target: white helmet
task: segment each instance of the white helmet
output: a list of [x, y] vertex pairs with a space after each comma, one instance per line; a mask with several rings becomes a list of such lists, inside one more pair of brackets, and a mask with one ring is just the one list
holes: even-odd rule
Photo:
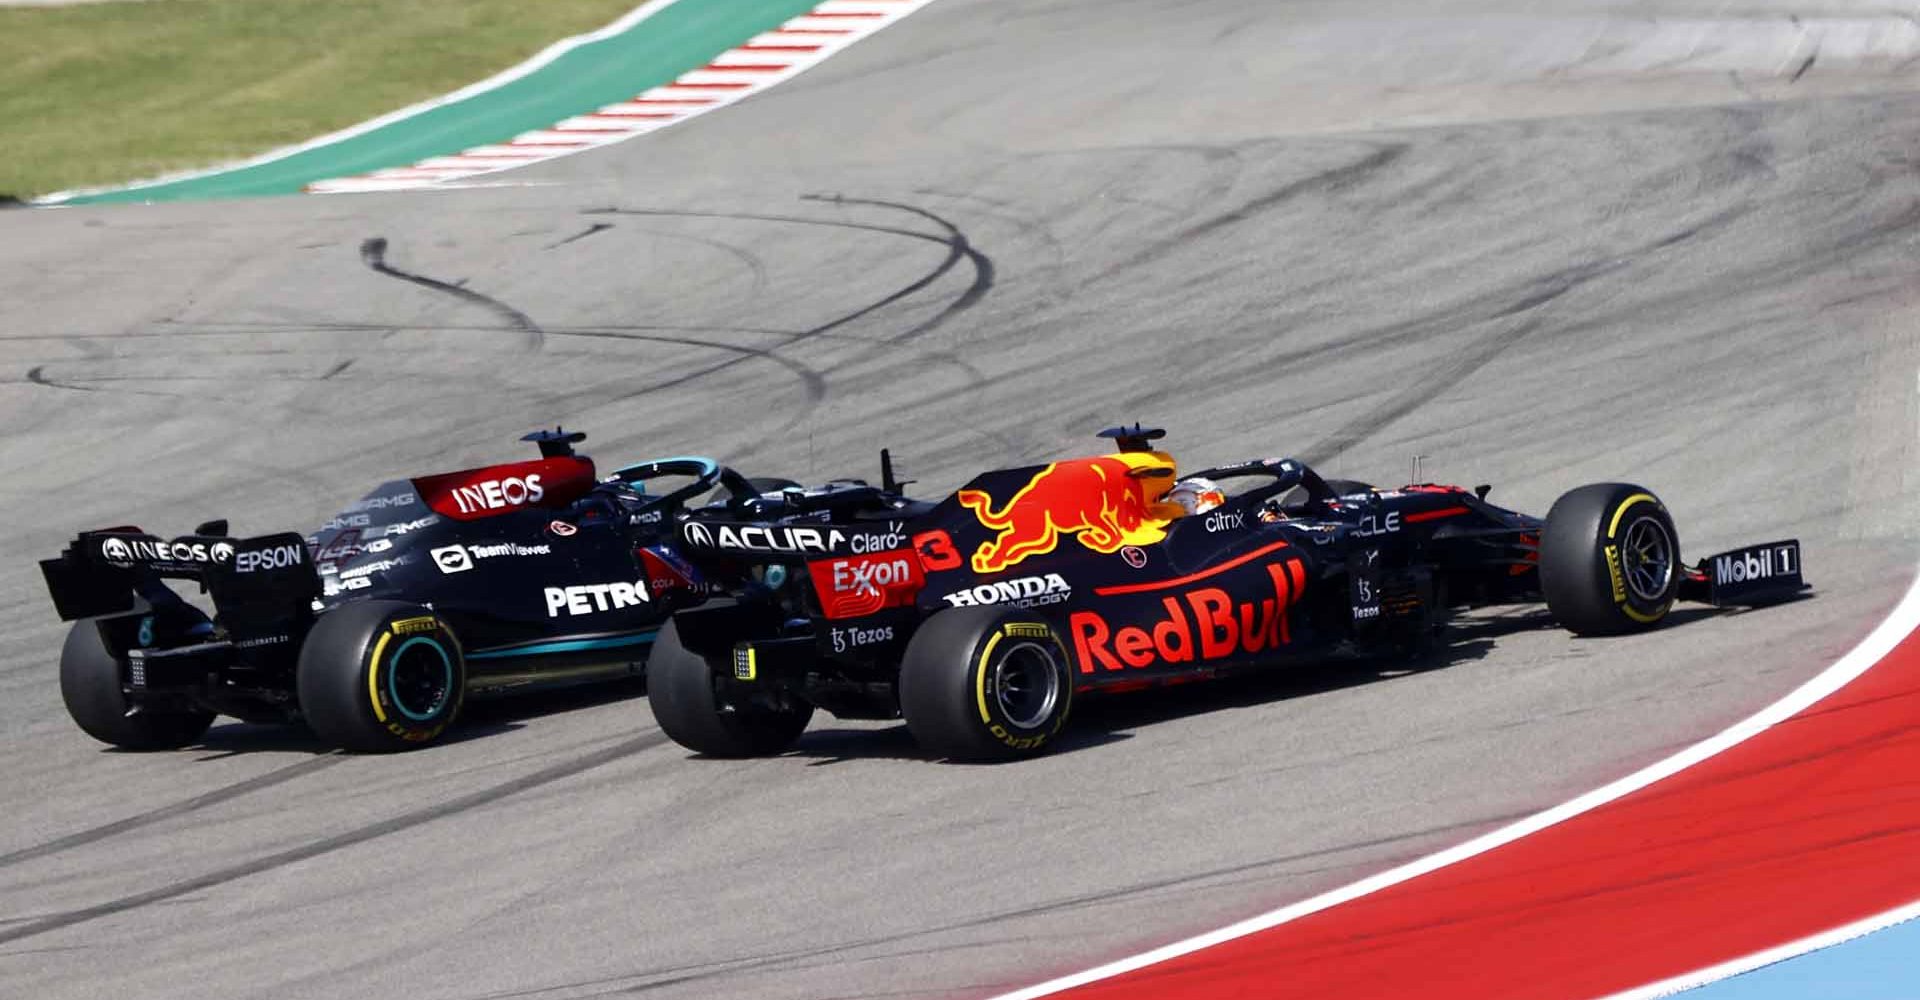
[[1213, 510], [1226, 502], [1226, 494], [1215, 482], [1201, 477], [1192, 477], [1178, 481], [1166, 495], [1165, 501], [1179, 504], [1188, 515], [1202, 513]]

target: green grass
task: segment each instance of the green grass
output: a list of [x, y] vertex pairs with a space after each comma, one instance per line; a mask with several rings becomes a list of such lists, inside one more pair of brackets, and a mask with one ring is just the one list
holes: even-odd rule
[[601, 27], [637, 6], [639, 0], [152, 0], [59, 7], [0, 7], [0, 200], [136, 179], [238, 159], [317, 136], [471, 83], [529, 57], [555, 40]]

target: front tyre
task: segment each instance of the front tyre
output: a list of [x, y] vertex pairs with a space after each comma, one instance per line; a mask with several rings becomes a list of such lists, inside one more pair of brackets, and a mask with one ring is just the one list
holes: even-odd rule
[[676, 622], [669, 622], [658, 634], [647, 659], [648, 703], [660, 728], [677, 743], [690, 750], [711, 756], [734, 758], [766, 756], [782, 752], [798, 739], [811, 719], [813, 707], [805, 703], [778, 708], [748, 703], [730, 704], [722, 700], [716, 685], [716, 672], [730, 665], [712, 660], [681, 645]]
[[1618, 634], [1651, 628], [1665, 619], [1676, 597], [1683, 573], [1675, 528], [1663, 504], [1651, 492], [1632, 484], [1593, 484], [1565, 493], [1550, 510], [1541, 537], [1539, 567], [1541, 583], [1550, 611], [1563, 626], [1580, 635]]
[[402, 601], [366, 601], [347, 604], [321, 615], [309, 633], [297, 663], [297, 686], [300, 709], [309, 727], [322, 738], [352, 751], [387, 752], [422, 746], [437, 739], [456, 718], [464, 701], [466, 677], [461, 647], [445, 623], [428, 609]]
[[99, 619], [86, 619], [74, 622], [63, 646], [60, 664], [60, 690], [70, 716], [83, 731], [99, 741], [130, 750], [174, 749], [192, 744], [204, 734], [214, 720], [214, 713], [201, 710], [160, 711], [142, 707], [132, 714], [124, 693], [122, 662], [109, 651], [102, 636]]
[[1004, 760], [1037, 755], [1064, 728], [1071, 706], [1074, 682], [1070, 658], [1052, 625], [1040, 616], [1012, 609], [985, 607], [941, 610], [933, 615], [917, 630], [907, 646], [900, 671], [899, 700], [909, 730], [922, 747], [941, 756], [959, 760]]

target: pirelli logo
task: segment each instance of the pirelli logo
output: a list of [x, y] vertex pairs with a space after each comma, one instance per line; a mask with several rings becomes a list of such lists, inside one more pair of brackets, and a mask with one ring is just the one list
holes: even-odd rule
[[440, 624], [435, 616], [421, 616], [394, 620], [390, 625], [390, 629], [394, 635], [400, 636], [435, 632], [440, 628]]
[[1013, 622], [1003, 626], [1003, 633], [1009, 637], [1032, 638], [1048, 638], [1051, 632], [1048, 626], [1042, 624]]

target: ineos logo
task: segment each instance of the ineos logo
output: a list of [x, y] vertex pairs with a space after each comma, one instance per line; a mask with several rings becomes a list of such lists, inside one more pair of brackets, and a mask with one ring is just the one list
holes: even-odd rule
[[103, 542], [101, 550], [103, 557], [109, 562], [119, 564], [130, 564], [132, 560], [132, 554], [130, 548], [126, 542], [117, 538], [109, 538]]

